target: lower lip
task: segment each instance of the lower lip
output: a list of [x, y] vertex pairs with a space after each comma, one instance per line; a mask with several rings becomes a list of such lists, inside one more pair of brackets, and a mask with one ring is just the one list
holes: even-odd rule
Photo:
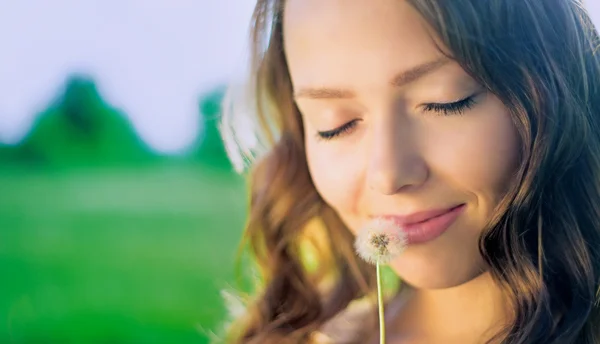
[[407, 237], [408, 244], [418, 244], [427, 242], [435, 239], [443, 234], [452, 224], [465, 208], [465, 204], [464, 204], [451, 209], [446, 213], [423, 222], [412, 224], [402, 226], [403, 230]]

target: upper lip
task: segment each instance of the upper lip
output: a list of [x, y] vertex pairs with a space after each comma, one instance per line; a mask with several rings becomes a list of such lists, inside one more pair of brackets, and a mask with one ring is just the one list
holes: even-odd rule
[[378, 216], [378, 217], [392, 220], [400, 225], [410, 225], [426, 221], [435, 217], [442, 215], [451, 211], [463, 205], [464, 204], [460, 204], [447, 208], [437, 208], [439, 209], [421, 211], [406, 215], [388, 215]]

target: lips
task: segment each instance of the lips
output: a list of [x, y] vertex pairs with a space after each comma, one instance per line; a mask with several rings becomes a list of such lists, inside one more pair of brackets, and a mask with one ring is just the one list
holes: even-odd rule
[[426, 221], [433, 218], [444, 214], [450, 211], [456, 207], [451, 207], [453, 208], [449, 208], [434, 210], [424, 211], [415, 213], [405, 216], [391, 216], [398, 224], [403, 225], [409, 225], [418, 223]]
[[467, 205], [462, 204], [449, 208], [424, 211], [404, 216], [387, 215], [382, 218], [391, 220], [398, 224], [406, 235], [409, 244], [417, 244], [426, 242], [435, 239], [445, 232], [462, 212]]

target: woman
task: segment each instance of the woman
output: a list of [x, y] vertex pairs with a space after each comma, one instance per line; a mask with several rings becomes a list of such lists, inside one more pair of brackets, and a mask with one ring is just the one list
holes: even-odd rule
[[[357, 306], [356, 300], [372, 295], [374, 268], [358, 259], [352, 245], [356, 233], [373, 218], [387, 218], [404, 227], [410, 243], [403, 254], [389, 264], [403, 284], [389, 302], [386, 315], [388, 343], [600, 343], [600, 308], [597, 304], [600, 274], [600, 80], [599, 37], [580, 0], [375, 0], [259, 0], [254, 14], [253, 114], [230, 112], [223, 126], [227, 143], [237, 142], [246, 157], [258, 153], [241, 144], [251, 127], [234, 128], [237, 120], [260, 124], [253, 138], [268, 150], [255, 161], [251, 175], [251, 204], [246, 236], [261, 269], [264, 285], [232, 330], [231, 342], [246, 343], [377, 342], [375, 313]], [[317, 265], [307, 264], [306, 251]]]

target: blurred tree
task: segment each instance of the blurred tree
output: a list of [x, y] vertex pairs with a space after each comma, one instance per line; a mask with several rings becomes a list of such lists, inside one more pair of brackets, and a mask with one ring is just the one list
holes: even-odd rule
[[227, 156], [219, 130], [219, 123], [222, 110], [221, 103], [227, 88], [220, 86], [207, 93], [200, 97], [200, 102], [201, 130], [200, 138], [197, 143], [197, 147], [194, 154], [201, 162], [219, 168], [232, 170], [232, 166]]
[[8, 162], [12, 162], [15, 161], [16, 157], [16, 152], [17, 148], [15, 146], [11, 145], [0, 144], [0, 164], [4, 164]]
[[130, 123], [121, 112], [109, 106], [101, 97], [94, 83], [90, 78], [83, 76], [74, 76], [67, 81], [64, 94], [53, 104], [39, 116], [30, 133], [19, 146], [18, 156], [19, 160], [58, 166], [83, 165], [103, 165], [141, 163], [151, 161], [154, 155], [142, 141]]

